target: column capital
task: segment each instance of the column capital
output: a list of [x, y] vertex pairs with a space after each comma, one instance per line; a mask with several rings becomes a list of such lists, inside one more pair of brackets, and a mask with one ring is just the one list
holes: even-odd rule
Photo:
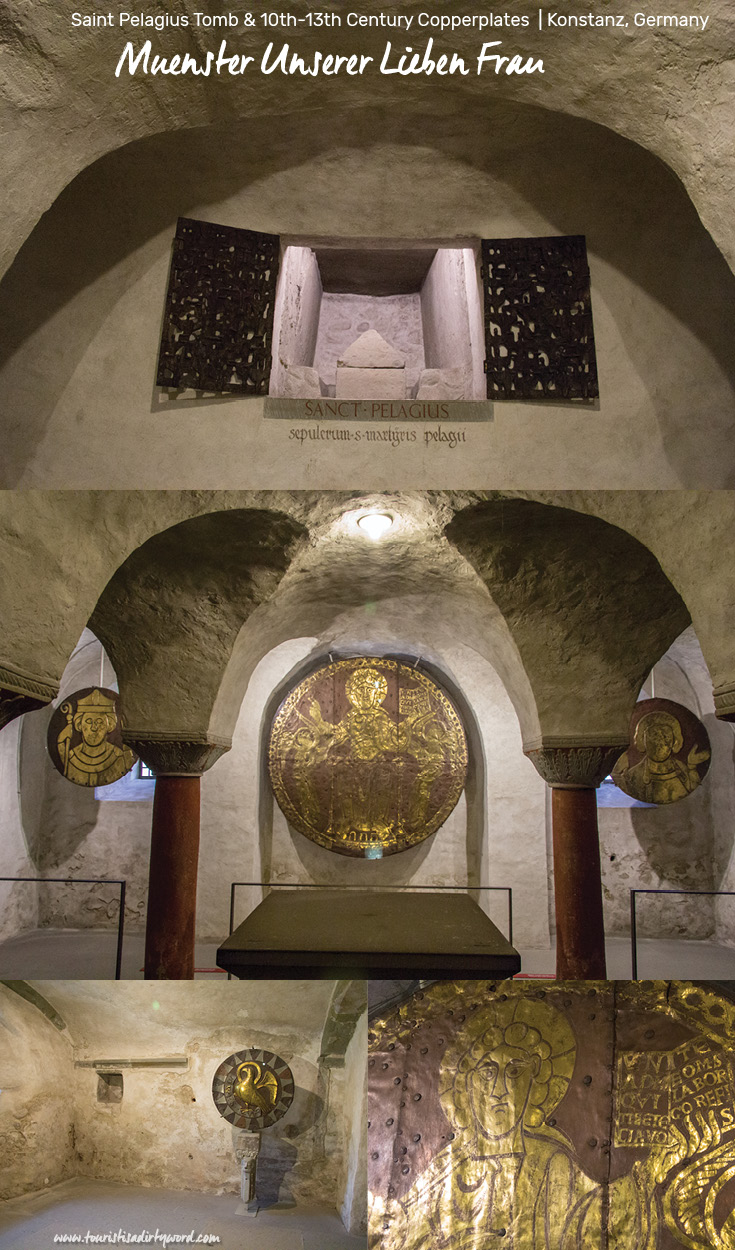
[[235, 1151], [237, 1160], [242, 1163], [252, 1165], [257, 1158], [261, 1147], [261, 1134], [257, 1132], [249, 1132], [240, 1130], [235, 1139]]
[[123, 731], [123, 739], [154, 773], [156, 777], [166, 776], [193, 777], [201, 776], [232, 746], [231, 739], [221, 738], [213, 735], [185, 733], [179, 734], [146, 730], [137, 731], [126, 727]]
[[531, 760], [540, 775], [552, 788], [571, 789], [597, 789], [628, 745], [628, 739], [614, 743], [597, 741], [565, 742], [544, 741], [539, 747], [524, 750], [524, 754]]
[[0, 663], [0, 729], [18, 717], [28, 712], [36, 711], [50, 703], [58, 693], [58, 685]]
[[720, 719], [726, 721], [731, 722], [735, 721], [735, 682], [729, 682], [716, 687], [713, 690], [716, 716]]

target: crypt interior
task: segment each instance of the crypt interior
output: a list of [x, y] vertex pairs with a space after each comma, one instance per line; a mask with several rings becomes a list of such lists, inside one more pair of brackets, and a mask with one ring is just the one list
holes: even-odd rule
[[[52, 1244], [52, 1234], [104, 1233], [113, 1228], [219, 1235], [219, 1244], [234, 1250], [246, 1243], [260, 1250], [342, 1250], [365, 1245], [365, 1078], [366, 1008], [364, 983], [338, 982], [146, 984], [57, 980], [0, 984], [0, 1151], [3, 1178], [0, 1241], [3, 1250]], [[244, 1050], [278, 1056], [292, 1076], [290, 1103], [278, 1120], [260, 1130], [255, 1179], [257, 1209], [249, 1212], [240, 1195], [241, 1128], [220, 1114], [212, 1089], [221, 1061]]]
[[[0, 373], [4, 487], [41, 488], [422, 488], [443, 485], [540, 489], [726, 487], [735, 484], [732, 338], [735, 328], [731, 95], [725, 69], [730, 29], [725, 0], [716, 0], [709, 28], [697, 34], [643, 29], [624, 34], [625, 74], [601, 65], [583, 31], [568, 29], [543, 80], [505, 75], [414, 81], [224, 77], [212, 93], [190, 78], [115, 78], [99, 72], [99, 32], [71, 28], [50, 5], [8, 6], [25, 107], [20, 109], [10, 86], [0, 86], [0, 116], [5, 134], [0, 181], [3, 228], [0, 293]], [[269, 419], [266, 395], [169, 394], [154, 384], [167, 279], [177, 219], [182, 216], [278, 236], [282, 270], [271, 391], [284, 397], [337, 390], [335, 360], [365, 331], [377, 332], [406, 359], [405, 393], [414, 393], [424, 372], [450, 371], [459, 405], [483, 395], [478, 259], [480, 239], [585, 236], [601, 395], [595, 403], [495, 401], [455, 447], [424, 441], [424, 422], [399, 423], [417, 439], [391, 443], [365, 436], [345, 447], [345, 422], [308, 422], [319, 443], [294, 443], [289, 420]], [[198, 50], [194, 31], [161, 34], [161, 44]], [[476, 35], [458, 30], [452, 44], [471, 55]], [[319, 33], [302, 29], [298, 40], [304, 53], [319, 45]], [[545, 50], [533, 24], [522, 36], [530, 49]], [[361, 30], [360, 43], [374, 51], [381, 36]], [[44, 49], [55, 47], [51, 77]], [[310, 369], [312, 390], [299, 389]]]
[[[233, 924], [239, 925], [275, 886], [377, 889], [400, 912], [399, 887], [450, 887], [473, 898], [507, 936], [507, 888], [512, 890], [513, 942], [521, 954], [521, 973], [545, 976], [562, 967], [566, 976], [606, 975], [630, 976], [630, 889], [669, 889], [683, 893], [638, 897], [640, 975], [695, 976], [727, 976], [735, 949], [734, 743], [735, 665], [729, 623], [735, 601], [732, 543], [735, 497], [729, 492], [63, 492], [18, 492], [0, 497], [3, 640], [0, 668], [5, 725], [0, 736], [2, 952], [4, 976], [55, 976], [60, 959], [69, 976], [113, 975], [119, 894], [99, 879], [127, 882], [122, 976], [141, 976], [147, 921], [146, 976], [220, 977], [215, 952], [228, 933], [231, 882], [257, 883], [238, 890]], [[397, 658], [436, 680], [452, 701], [465, 729], [468, 761], [462, 794], [438, 830], [398, 853], [368, 859], [336, 853], [296, 830], [274, 798], [266, 764], [272, 718], [294, 685], [324, 664], [350, 656]], [[711, 768], [694, 793], [664, 806], [633, 801], [610, 782], [610, 770], [629, 742], [629, 722], [639, 697], [675, 700], [695, 714], [709, 733]], [[144, 764], [110, 787], [75, 786], [54, 769], [45, 746], [51, 715], [74, 690], [119, 687], [124, 739]], [[153, 791], [183, 784], [192, 801], [161, 866], [155, 858], [166, 834], [153, 806]], [[570, 820], [558, 803], [583, 804], [572, 842], [557, 842]], [[372, 539], [359, 522], [376, 514], [390, 521], [381, 537]], [[580, 922], [567, 953], [560, 950], [559, 929]], [[588, 916], [601, 889], [605, 930]], [[65, 886], [22, 878], [75, 878]]]

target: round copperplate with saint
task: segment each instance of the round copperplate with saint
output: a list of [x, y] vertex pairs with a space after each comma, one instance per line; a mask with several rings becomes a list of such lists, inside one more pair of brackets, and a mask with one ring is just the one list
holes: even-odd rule
[[402, 851], [426, 839], [444, 823], [463, 792], [467, 768], [467, 740], [454, 704], [427, 673], [398, 661], [372, 657], [341, 660], [318, 669], [291, 691], [274, 717], [269, 748], [270, 778], [278, 804], [292, 826], [322, 847], [353, 857], [378, 858]]
[[251, 1049], [238, 1052], [230, 1056], [220, 1064], [213, 1078], [212, 1096], [220, 1115], [237, 1128], [256, 1132], [271, 1126], [286, 1113], [294, 1097], [294, 1080], [288, 1064], [276, 1054], [263, 1049]]
[[689, 709], [675, 702], [659, 698], [637, 702], [631, 719], [630, 744], [613, 769], [612, 776], [616, 785], [631, 797], [643, 802], [659, 805], [669, 804], [685, 798], [700, 785], [710, 767], [711, 753], [709, 737], [702, 723]]
[[65, 698], [55, 710], [49, 724], [47, 742], [50, 757], [57, 771], [74, 784], [87, 787], [100, 787], [114, 783], [124, 776], [137, 761], [137, 755], [122, 741], [122, 720], [118, 705], [119, 697], [116, 691], [101, 687], [88, 687], [77, 691]]

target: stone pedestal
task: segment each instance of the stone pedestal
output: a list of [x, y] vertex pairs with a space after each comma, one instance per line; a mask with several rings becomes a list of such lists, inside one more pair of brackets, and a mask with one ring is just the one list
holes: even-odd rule
[[259, 1210], [259, 1206], [256, 1196], [256, 1181], [257, 1159], [260, 1151], [261, 1137], [259, 1133], [253, 1133], [241, 1132], [236, 1142], [236, 1157], [240, 1163], [241, 1175], [241, 1203], [237, 1206], [238, 1213], [256, 1216]]
[[123, 737], [156, 775], [152, 823], [144, 974], [147, 979], [192, 979], [194, 975], [195, 922], [200, 828], [200, 777], [231, 745], [228, 741], [209, 738], [195, 740], [163, 735], [141, 735], [126, 730]]
[[557, 954], [556, 961], [556, 977], [569, 980], [605, 979], [606, 967], [596, 789], [608, 773], [627, 744], [545, 746], [525, 752], [552, 790], [552, 820]]

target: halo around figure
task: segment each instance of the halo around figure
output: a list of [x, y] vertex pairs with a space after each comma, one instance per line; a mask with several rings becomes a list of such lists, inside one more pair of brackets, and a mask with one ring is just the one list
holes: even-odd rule
[[631, 797], [645, 803], [664, 805], [686, 798], [701, 784], [709, 768], [711, 760], [710, 742], [705, 728], [695, 715], [683, 705], [664, 699], [640, 700], [635, 707], [630, 724], [630, 745], [612, 770], [612, 777], [617, 786]]
[[533, 1077], [522, 1117], [526, 1127], [538, 1127], [565, 1096], [574, 1068], [576, 1049], [572, 1028], [562, 1014], [549, 1004], [511, 997], [503, 1001], [496, 1000], [478, 1013], [471, 1026], [460, 1034], [447, 1049], [442, 1062], [441, 1104], [448, 1119], [457, 1129], [471, 1128], [476, 1117], [469, 1088], [469, 1078], [487, 1058], [504, 1046], [528, 1054], [534, 1061]]

